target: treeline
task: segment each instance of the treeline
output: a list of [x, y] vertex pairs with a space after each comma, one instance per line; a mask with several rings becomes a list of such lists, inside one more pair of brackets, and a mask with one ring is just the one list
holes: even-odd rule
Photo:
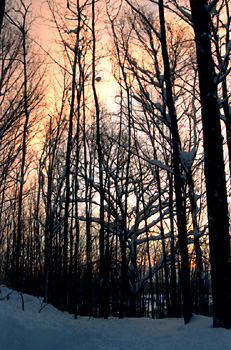
[[[118, 316], [183, 317], [186, 323], [190, 321], [192, 312], [214, 316], [214, 326], [231, 327], [231, 285], [228, 198], [230, 171], [230, 109], [229, 105], [230, 67], [230, 5], [228, 0], [167, 2], [153, 1], [145, 6], [129, 2], [71, 1], [64, 5], [51, 1], [46, 2], [49, 19], [58, 38], [53, 50], [47, 51], [38, 46], [32, 34], [33, 18], [30, 4], [21, 0], [6, 5], [1, 33], [0, 105], [1, 109], [0, 140], [0, 272], [2, 281], [12, 288], [44, 297], [44, 301], [75, 314], [99, 317]], [[115, 101], [113, 106], [104, 105], [105, 71], [111, 63], [110, 89]]]

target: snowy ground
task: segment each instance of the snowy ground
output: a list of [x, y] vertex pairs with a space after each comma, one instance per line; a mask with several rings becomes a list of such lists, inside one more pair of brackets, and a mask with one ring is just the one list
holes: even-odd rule
[[172, 319], [154, 320], [146, 318], [138, 319], [125, 319], [121, 320], [114, 318], [109, 318], [108, 320], [83, 317], [74, 320], [72, 315], [58, 311], [52, 306], [48, 305], [41, 309], [42, 305], [42, 299], [38, 299], [24, 294], [25, 310], [23, 313], [20, 293], [12, 292], [8, 301], [5, 297], [11, 291], [4, 286], [0, 286], [0, 350], [118, 350], [231, 350], [231, 331], [223, 329], [212, 329], [212, 319], [199, 316], [194, 316], [190, 324], [185, 326], [182, 319]]

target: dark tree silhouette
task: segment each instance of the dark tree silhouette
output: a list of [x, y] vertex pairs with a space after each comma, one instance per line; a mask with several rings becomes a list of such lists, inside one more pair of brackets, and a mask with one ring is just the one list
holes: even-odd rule
[[[223, 154], [223, 140], [221, 132], [220, 117], [217, 91], [217, 87], [215, 83], [216, 76], [212, 54], [210, 38], [210, 7], [207, 0], [190, 0], [196, 43], [200, 93], [204, 143], [205, 165], [204, 171], [206, 179], [207, 199], [209, 230], [211, 272], [212, 282], [213, 304], [213, 323], [214, 327], [220, 327], [231, 328], [231, 283], [230, 252], [229, 221]], [[218, 1], [213, 1], [214, 4]]]
[[2, 0], [0, 3], [0, 32], [1, 34], [1, 30], [4, 16], [5, 6], [5, 0]]

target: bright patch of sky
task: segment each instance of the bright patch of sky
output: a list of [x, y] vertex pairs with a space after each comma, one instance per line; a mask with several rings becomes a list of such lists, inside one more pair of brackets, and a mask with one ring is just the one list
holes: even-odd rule
[[[36, 41], [44, 50], [49, 52], [51, 56], [55, 58], [57, 61], [62, 62], [62, 58], [57, 56], [57, 47], [55, 42], [58, 37], [57, 32], [54, 28], [54, 24], [49, 21], [51, 18], [50, 11], [47, 4], [46, 0], [32, 0], [31, 3], [32, 17], [35, 16], [35, 20], [32, 27], [32, 34]], [[99, 99], [103, 106], [107, 106], [107, 110], [111, 112], [116, 109], [115, 100], [115, 96], [117, 92], [118, 86], [113, 78], [111, 74], [111, 65], [108, 59], [104, 58], [101, 61], [98, 67], [98, 72], [97, 76], [96, 83], [97, 90], [99, 94]], [[105, 37], [106, 33], [105, 27], [102, 31], [102, 41], [105, 46], [107, 38]], [[26, 3], [30, 4], [30, 0], [26, 0]], [[65, 2], [62, 4], [65, 5]]]

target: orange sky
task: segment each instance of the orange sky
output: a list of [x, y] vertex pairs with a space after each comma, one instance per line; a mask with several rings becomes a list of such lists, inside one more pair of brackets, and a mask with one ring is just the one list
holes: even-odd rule
[[[49, 10], [45, 0], [32, 0], [32, 6], [33, 16], [37, 17], [33, 25], [33, 29], [32, 34], [35, 38], [38, 43], [53, 56], [55, 56], [56, 61], [60, 58], [54, 53], [55, 43], [55, 38], [54, 31], [51, 30], [47, 19], [49, 18]], [[101, 79], [96, 85], [100, 100], [104, 106], [107, 105], [108, 112], [112, 112], [115, 108], [114, 97], [116, 93], [118, 86], [113, 78], [111, 74], [111, 66], [108, 60], [104, 59], [100, 65], [100, 71], [99, 75]], [[26, 4], [30, 2], [29, 0], [26, 0]]]

